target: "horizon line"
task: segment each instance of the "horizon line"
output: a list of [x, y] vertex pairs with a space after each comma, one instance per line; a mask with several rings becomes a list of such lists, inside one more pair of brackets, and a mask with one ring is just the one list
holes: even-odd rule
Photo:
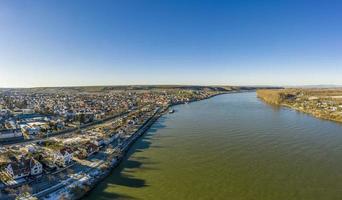
[[53, 86], [41, 86], [17, 87], [13, 86], [9, 87], [4, 87], [0, 86], [0, 89], [25, 89], [46, 88], [67, 88], [88, 87], [123, 87], [144, 86], [171, 86], [178, 87], [185, 86], [206, 87], [319, 87], [332, 87], [330, 88], [338, 87], [342, 87], [342, 85], [336, 84], [298, 84], [282, 85], [262, 84], [258, 84], [248, 85], [250, 84], [245, 85], [241, 84], [242, 85], [238, 85], [232, 84], [234, 85], [224, 84], [215, 84], [209, 85], [203, 84], [204, 85], [196, 84], [145, 84], [126, 84], [106, 85], [98, 85], [94, 84], [96, 85], [63, 85], [57, 86], [59, 85]]

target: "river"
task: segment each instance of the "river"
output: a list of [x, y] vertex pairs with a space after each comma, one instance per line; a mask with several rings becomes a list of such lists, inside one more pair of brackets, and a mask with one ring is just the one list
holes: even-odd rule
[[91, 200], [120, 199], [177, 200], [225, 199], [240, 200], [322, 200], [337, 200], [342, 199], [342, 125], [333, 122], [317, 119], [308, 115], [290, 109], [271, 106], [259, 100], [254, 92], [220, 95], [206, 100], [175, 106], [175, 113], [165, 115], [158, 120], [146, 134], [135, 143], [129, 152], [127, 158], [102, 182], [84, 199]]

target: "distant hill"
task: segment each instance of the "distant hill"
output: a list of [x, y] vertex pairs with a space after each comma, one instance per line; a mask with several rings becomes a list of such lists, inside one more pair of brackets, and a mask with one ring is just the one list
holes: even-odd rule
[[342, 85], [300, 85], [302, 86], [298, 85], [300, 86], [286, 86], [286, 88], [323, 88], [321, 89], [326, 88], [342, 88]]
[[257, 87], [251, 86], [206, 86], [174, 85], [128, 85], [126, 86], [86, 86], [64, 87], [45, 87], [23, 88], [4, 88], [0, 89], [0, 92], [10, 91], [13, 92], [18, 92], [41, 93], [97, 93], [101, 92], [122, 91], [133, 91], [156, 90], [163, 90], [176, 89], [191, 90], [224, 91], [230, 91], [249, 90], [262, 89], [271, 88], [275, 89], [280, 87], [270, 87], [264, 86], [260, 87], [256, 86]]

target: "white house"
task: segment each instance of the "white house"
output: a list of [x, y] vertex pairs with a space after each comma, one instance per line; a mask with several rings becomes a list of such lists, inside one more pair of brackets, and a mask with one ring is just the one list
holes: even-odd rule
[[25, 123], [20, 125], [22, 132], [28, 133], [30, 135], [35, 135], [39, 133], [40, 131], [40, 127], [38, 126], [32, 126], [28, 124]]
[[36, 126], [31, 126], [33, 127], [29, 127], [26, 129], [30, 135], [37, 135], [40, 131], [40, 127]]
[[103, 139], [100, 138], [95, 140], [94, 139], [93, 144], [94, 144], [99, 147], [107, 144], [106, 143]]
[[5, 169], [9, 175], [10, 174], [13, 178], [14, 179], [19, 179], [30, 175], [34, 175], [33, 176], [41, 174], [43, 172], [43, 168], [40, 162], [32, 158], [30, 159], [26, 159], [22, 158], [22, 159], [15, 161], [13, 161], [6, 166]]
[[35, 176], [36, 175], [42, 174], [43, 170], [43, 167], [41, 163], [34, 159], [31, 159], [30, 162], [31, 175]]
[[54, 156], [54, 162], [57, 166], [61, 167], [65, 167], [72, 162], [72, 153], [65, 149], [64, 149], [60, 150], [61, 151], [55, 153]]
[[11, 175], [13, 179], [19, 179], [25, 177], [29, 175], [29, 171], [25, 170], [22, 169], [22, 170], [17, 167], [16, 164], [10, 163], [10, 165], [9, 163], [5, 169], [8, 173], [9, 174]]

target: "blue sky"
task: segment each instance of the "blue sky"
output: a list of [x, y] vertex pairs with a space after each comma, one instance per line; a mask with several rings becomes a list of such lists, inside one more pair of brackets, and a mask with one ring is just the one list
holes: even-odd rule
[[271, 0], [267, 1], [235, 0], [228, 1], [196, 0], [191, 1], [165, 0], [101, 0], [97, 1], [75, 0], [0, 0], [0, 87], [64, 86], [83, 85], [167, 84], [224, 85], [277, 85], [342, 84], [342, 1], [326, 0], [319, 1], [311, 0]]

